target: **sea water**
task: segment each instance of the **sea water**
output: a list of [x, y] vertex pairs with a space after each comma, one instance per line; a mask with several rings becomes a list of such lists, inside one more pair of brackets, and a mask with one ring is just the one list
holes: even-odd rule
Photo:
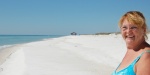
[[4, 48], [6, 48], [12, 46], [16, 44], [28, 43], [29, 42], [38, 41], [51, 38], [55, 38], [63, 36], [64, 35], [0, 35], [0, 50]]

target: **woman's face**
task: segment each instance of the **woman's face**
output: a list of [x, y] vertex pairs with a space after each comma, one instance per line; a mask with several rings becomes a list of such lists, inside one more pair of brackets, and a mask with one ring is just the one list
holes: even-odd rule
[[132, 48], [132, 49], [137, 47], [145, 40], [144, 37], [144, 29], [140, 28], [136, 25], [130, 23], [125, 19], [123, 22], [123, 23], [120, 29], [121, 29], [121, 32], [122, 36], [126, 43], [128, 49], [129, 47], [129, 49]]

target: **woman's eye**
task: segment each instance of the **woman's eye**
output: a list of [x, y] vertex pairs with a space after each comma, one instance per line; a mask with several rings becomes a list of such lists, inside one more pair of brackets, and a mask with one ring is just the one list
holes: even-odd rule
[[123, 30], [127, 29], [128, 28], [124, 26], [120, 28], [122, 29]]
[[131, 27], [131, 29], [137, 29], [137, 27], [133, 27], [135, 26]]
[[128, 28], [126, 27], [121, 27], [124, 28]]
[[135, 26], [131, 26], [131, 27], [126, 26], [122, 26], [121, 29], [123, 31], [127, 30], [127, 29], [131, 30], [135, 30], [139, 27]]

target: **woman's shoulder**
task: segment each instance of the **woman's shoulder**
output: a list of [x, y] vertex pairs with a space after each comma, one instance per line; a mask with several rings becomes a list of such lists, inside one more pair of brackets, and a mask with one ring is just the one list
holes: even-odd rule
[[150, 50], [145, 50], [147, 51], [144, 51], [142, 55], [141, 56], [141, 57], [137, 63], [136, 66], [136, 73], [137, 71], [139, 75], [142, 74], [146, 75], [150, 75], [150, 63], [149, 65], [150, 61]]
[[141, 59], [146, 60], [144, 59], [148, 60], [146, 59], [150, 60], [150, 49], [148, 50], [147, 50], [144, 52], [143, 53], [141, 57]]
[[145, 61], [146, 60], [150, 60], [150, 48], [146, 49], [148, 50], [143, 51], [142, 55], [141, 53], [141, 59], [140, 57], [141, 62], [143, 59]]

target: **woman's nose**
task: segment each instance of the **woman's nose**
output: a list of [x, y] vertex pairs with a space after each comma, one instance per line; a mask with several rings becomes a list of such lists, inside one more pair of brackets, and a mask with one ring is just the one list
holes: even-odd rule
[[132, 31], [132, 29], [131, 28], [127, 28], [127, 33], [131, 33]]

